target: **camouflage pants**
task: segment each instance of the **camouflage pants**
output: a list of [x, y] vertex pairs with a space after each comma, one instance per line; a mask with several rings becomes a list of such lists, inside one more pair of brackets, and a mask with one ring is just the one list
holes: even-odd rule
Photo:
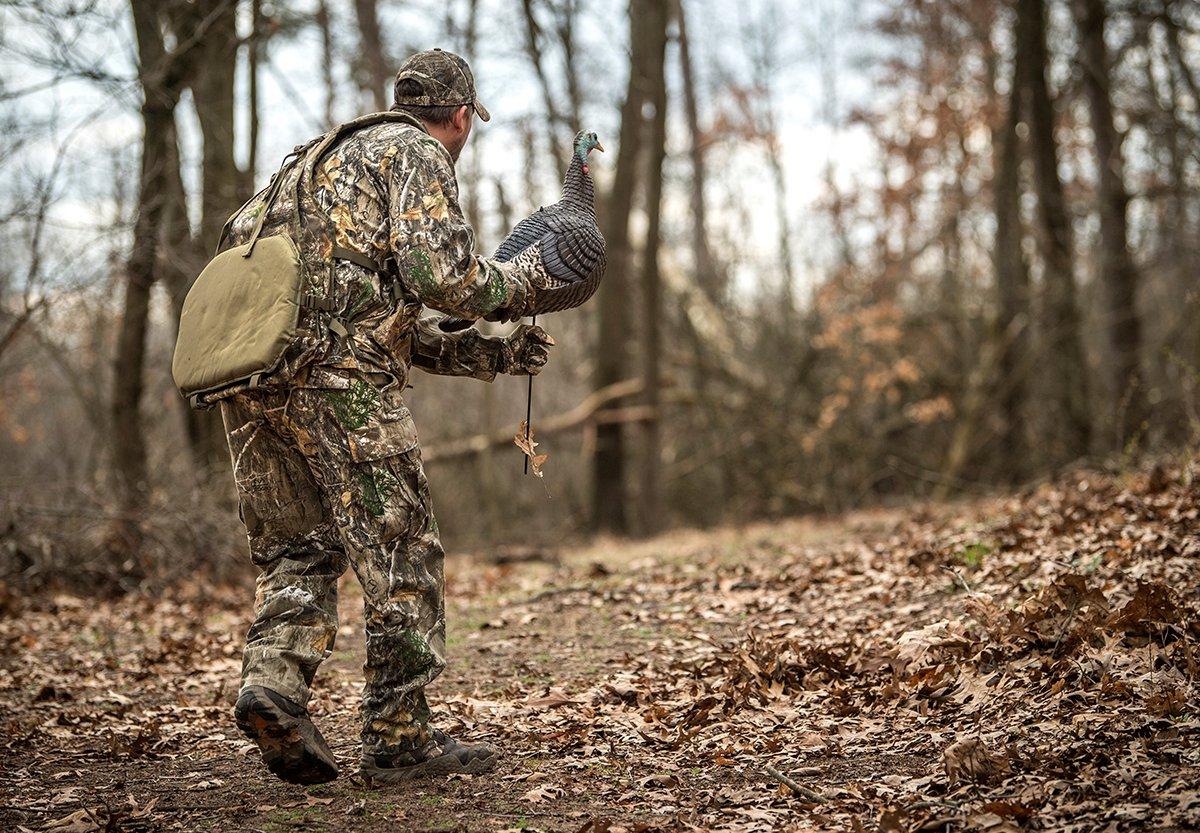
[[401, 384], [384, 391], [347, 371], [318, 371], [310, 376], [320, 387], [296, 387], [286, 391], [247, 391], [221, 403], [252, 559], [259, 568], [254, 619], [244, 649], [242, 686], [262, 685], [306, 705], [315, 671], [332, 651], [337, 630], [337, 579], [351, 564], [363, 589], [366, 627], [366, 681], [362, 709], [364, 750], [373, 753], [396, 753], [422, 746], [429, 739], [428, 711], [423, 688], [443, 670], [445, 637], [443, 556], [411, 415], [399, 396]]

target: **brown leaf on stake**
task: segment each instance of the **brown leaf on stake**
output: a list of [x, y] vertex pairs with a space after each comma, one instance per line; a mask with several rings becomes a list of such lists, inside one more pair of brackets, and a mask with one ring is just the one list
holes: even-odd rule
[[526, 421], [522, 421], [517, 434], [514, 438], [514, 444], [528, 457], [532, 473], [539, 478], [545, 476], [541, 468], [548, 458], [548, 454], [537, 454], [536, 447], [540, 444], [534, 439], [535, 435], [533, 429], [529, 427]]

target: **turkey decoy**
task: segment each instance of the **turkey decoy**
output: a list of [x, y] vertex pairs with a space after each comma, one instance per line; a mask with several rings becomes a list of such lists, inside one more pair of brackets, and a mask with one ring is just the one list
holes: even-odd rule
[[[532, 246], [539, 246], [544, 272], [534, 281], [532, 306], [526, 313], [534, 315], [571, 309], [584, 303], [596, 290], [605, 270], [605, 242], [596, 221], [593, 183], [587, 158], [592, 150], [604, 150], [595, 132], [580, 132], [575, 135], [571, 160], [564, 179], [561, 198], [555, 204], [542, 208], [519, 223], [495, 251], [493, 259], [503, 262], [510, 261]], [[445, 331], [455, 331], [470, 326], [471, 321], [447, 317], [438, 324]]]

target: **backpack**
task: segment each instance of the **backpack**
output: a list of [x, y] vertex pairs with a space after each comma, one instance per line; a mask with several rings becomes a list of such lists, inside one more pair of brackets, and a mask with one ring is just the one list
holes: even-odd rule
[[[266, 385], [279, 386], [289, 382], [304, 362], [294, 360], [305, 352], [300, 342], [320, 342], [331, 334], [345, 338], [353, 332], [353, 323], [344, 319], [323, 276], [311, 274], [297, 245], [306, 229], [301, 213], [302, 194], [311, 193], [319, 164], [336, 143], [356, 131], [385, 122], [402, 122], [423, 128], [417, 118], [402, 112], [382, 112], [364, 116], [339, 126], [296, 149], [284, 161], [264, 192], [256, 224], [247, 243], [221, 250], [236, 218], [258, 198], [257, 194], [230, 217], [222, 231], [215, 256], [206, 265], [189, 290], [182, 306], [171, 372], [177, 387], [193, 408], [205, 408], [236, 393]], [[333, 221], [315, 200], [307, 200], [318, 215], [316, 224], [333, 244], [320, 266], [331, 278], [335, 260], [350, 261], [384, 277], [389, 269], [364, 254], [337, 244]], [[301, 165], [296, 181], [291, 219], [278, 232], [262, 237], [263, 225], [290, 172]]]

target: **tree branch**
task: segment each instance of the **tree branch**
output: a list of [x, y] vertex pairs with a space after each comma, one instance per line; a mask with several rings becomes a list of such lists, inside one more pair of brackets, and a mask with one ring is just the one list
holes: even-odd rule
[[[644, 408], [630, 408], [606, 410], [606, 406], [618, 401], [642, 393], [643, 379], [637, 378], [624, 380], [607, 386], [588, 395], [574, 408], [561, 414], [539, 420], [535, 430], [540, 437], [569, 430], [590, 421], [609, 423], [639, 421], [648, 418]], [[512, 428], [506, 428], [490, 434], [484, 433], [461, 439], [431, 444], [421, 455], [425, 463], [475, 455], [495, 446], [503, 446], [513, 442]]]

